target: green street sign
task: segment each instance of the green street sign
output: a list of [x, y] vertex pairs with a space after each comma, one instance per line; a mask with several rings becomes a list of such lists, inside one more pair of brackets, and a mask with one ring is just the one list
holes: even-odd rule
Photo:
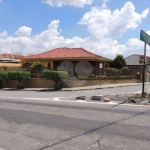
[[142, 30], [141, 29], [140, 40], [144, 42], [146, 42], [150, 47], [150, 37], [147, 33]]

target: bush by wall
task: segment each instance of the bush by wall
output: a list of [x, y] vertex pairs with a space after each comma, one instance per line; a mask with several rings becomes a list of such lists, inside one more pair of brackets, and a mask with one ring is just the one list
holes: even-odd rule
[[[103, 75], [101, 76], [101, 80], [118, 80], [131, 79], [136, 79], [136, 76], [134, 75], [111, 75], [107, 76]], [[77, 79], [82, 80], [100, 80], [100, 76], [88, 77], [84, 77], [78, 76]]]
[[65, 71], [55, 71], [49, 70], [45, 70], [44, 73], [44, 78], [53, 80], [57, 83], [59, 80], [68, 78], [68, 73]]
[[3, 88], [2, 82], [3, 80], [7, 80], [8, 78], [8, 72], [4, 71], [1, 71], [0, 74], [0, 88]]
[[[77, 79], [82, 80], [100, 80], [100, 76], [98, 75], [96, 76], [91, 76], [87, 77], [77, 76]], [[105, 75], [102, 75], [101, 78], [101, 80], [107, 80], [109, 78]]]
[[115, 68], [106, 68], [106, 76], [110, 76], [119, 74], [119, 70]]
[[125, 66], [121, 68], [120, 73], [122, 75], [129, 75], [130, 74], [130, 70], [128, 66]]
[[62, 88], [62, 85], [59, 85], [58, 82], [60, 80], [69, 78], [68, 77], [68, 73], [65, 71], [59, 71], [45, 70], [44, 73], [44, 78], [48, 79], [49, 80], [54, 80], [56, 84], [54, 87], [56, 89], [60, 88], [58, 87]]
[[8, 80], [16, 80], [20, 83], [17, 85], [17, 88], [23, 88], [23, 85], [21, 84], [22, 80], [27, 79], [29, 79], [31, 75], [30, 72], [20, 71], [9, 71], [8, 74]]
[[39, 61], [38, 61], [34, 63], [33, 64], [30, 68], [31, 69], [31, 73], [42, 73], [44, 71], [45, 67], [44, 63], [43, 63]]

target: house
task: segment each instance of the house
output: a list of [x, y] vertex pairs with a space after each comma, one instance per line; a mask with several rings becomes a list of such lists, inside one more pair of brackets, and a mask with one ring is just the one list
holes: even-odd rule
[[21, 67], [21, 62], [20, 64], [21, 60], [20, 58], [23, 56], [20, 54], [0, 54], [0, 67]]
[[68, 68], [72, 68], [73, 72], [77, 71], [78, 70], [83, 70], [80, 66], [84, 67], [84, 68], [84, 71], [88, 71], [92, 66], [92, 73], [95, 74], [99, 74], [99, 64], [102, 63], [103, 63], [103, 67], [102, 72], [104, 72], [104, 69], [110, 66], [111, 59], [106, 58], [93, 53], [82, 48], [68, 48], [64, 47], [62, 48], [57, 48], [43, 53], [27, 56], [22, 57], [21, 60], [21, 64], [23, 67], [27, 67], [31, 66], [34, 62], [39, 61], [44, 63], [46, 68], [49, 69], [54, 70], [58, 70], [59, 67], [64, 67], [68, 66]]
[[[128, 65], [129, 67], [132, 71], [137, 73], [141, 73], [143, 69], [144, 59], [144, 55], [137, 54], [133, 54], [125, 58], [126, 63], [127, 67]], [[146, 56], [146, 64], [150, 64], [150, 57], [148, 56]]]

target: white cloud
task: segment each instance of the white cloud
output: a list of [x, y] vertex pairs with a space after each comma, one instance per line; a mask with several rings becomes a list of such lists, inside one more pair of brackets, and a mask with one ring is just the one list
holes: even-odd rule
[[138, 27], [138, 26], [142, 21], [142, 20], [144, 17], [145, 19], [149, 12], [149, 9], [144, 10], [142, 13], [143, 14], [138, 14], [135, 10], [135, 9], [134, 5], [130, 2], [128, 2], [124, 4], [123, 8], [119, 9], [121, 10], [116, 9], [116, 10], [112, 12], [111, 10], [106, 7], [106, 5], [102, 5], [102, 7], [92, 7], [90, 12], [85, 13], [85, 14], [78, 24], [82, 24], [88, 26], [88, 30], [91, 34], [93, 36], [96, 38], [100, 38], [104, 36], [107, 36], [111, 38], [114, 38], [122, 36], [123, 33], [130, 29], [134, 29]]
[[[24, 54], [35, 53], [39, 53], [53, 49], [59, 47], [81, 47], [91, 51], [102, 56], [110, 58], [114, 58], [117, 54], [123, 54], [125, 57], [133, 53], [138, 53], [142, 54], [143, 52], [144, 46], [143, 42], [136, 38], [129, 39], [125, 44], [119, 44], [117, 40], [110, 38], [113, 37], [120, 36], [126, 31], [130, 29], [134, 29], [141, 23], [142, 19], [146, 17], [149, 10], [145, 10], [140, 14], [136, 13], [134, 7], [132, 3], [126, 3], [121, 10], [116, 10], [112, 12], [106, 6], [100, 7], [102, 8], [94, 7], [90, 10], [92, 11], [86, 13], [81, 20], [80, 23], [81, 24], [87, 25], [87, 28], [90, 33], [90, 37], [83, 38], [75, 36], [71, 38], [66, 38], [61, 35], [61, 29], [59, 29], [59, 20], [54, 20], [49, 24], [47, 29], [36, 35], [31, 35], [32, 28], [24, 26], [20, 28], [14, 33], [19, 36], [8, 36], [6, 31], [2, 32], [0, 38], [0, 53], [9, 52], [13, 53], [20, 52]], [[117, 28], [115, 36], [112, 34], [115, 30], [112, 33], [112, 26], [114, 30], [120, 24], [116, 21], [121, 19], [127, 10], [131, 13], [126, 19], [123, 25]], [[150, 45], [146, 53], [150, 55]], [[112, 22], [113, 18], [116, 22]], [[110, 20], [112, 23], [109, 26]], [[150, 31], [146, 32], [150, 34]], [[1, 36], [5, 34], [7, 36]], [[133, 21], [131, 24], [131, 20]]]
[[110, 58], [114, 58], [116, 54], [122, 54], [126, 56], [132, 53], [142, 53], [143, 51], [144, 44], [140, 40], [135, 38], [131, 39], [128, 40], [124, 45], [120, 45], [117, 41], [110, 38], [106, 38], [102, 37], [101, 40], [95, 40], [92, 36], [90, 37], [84, 38], [76, 37], [76, 36], [72, 38], [64, 38], [61, 34], [60, 30], [59, 29], [59, 20], [54, 20], [48, 25], [48, 29], [34, 36], [28, 37], [22, 36], [16, 37], [10, 36], [4, 37], [0, 37], [0, 53], [10, 52], [13, 53], [20, 52], [24, 54], [34, 53], [38, 53], [49, 50], [59, 47], [81, 47], [91, 51], [102, 56], [104, 56]]
[[17, 35], [21, 37], [29, 37], [31, 33], [32, 29], [29, 27], [23, 26], [19, 28], [15, 33]]
[[49, 5], [49, 6], [53, 6], [62, 7], [64, 5], [66, 5], [78, 7], [84, 7], [84, 5], [88, 5], [92, 4], [92, 1], [94, 0], [42, 0], [42, 2], [43, 2]]
[[8, 35], [7, 31], [2, 31], [4, 32], [0, 33], [0, 37], [6, 37]]
[[[143, 42], [136, 38], [132, 38], [134, 39], [129, 39], [126, 44], [125, 47], [126, 45], [126, 53], [125, 51], [124, 55], [127, 56], [130, 54], [134, 54], [132, 53], [137, 54], [143, 54], [144, 56], [144, 42]], [[147, 49], [146, 47], [147, 50], [146, 55], [150, 56], [150, 46], [147, 45]]]
[[0, 0], [1, 3], [3, 0]]

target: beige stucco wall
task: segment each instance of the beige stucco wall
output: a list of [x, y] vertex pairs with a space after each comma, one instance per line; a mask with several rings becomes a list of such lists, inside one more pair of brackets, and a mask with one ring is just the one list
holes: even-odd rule
[[[25, 80], [22, 82], [25, 88], [53, 88], [53, 86], [55, 83], [54, 81], [41, 78], [33, 78]], [[99, 85], [100, 83], [100, 81], [98, 80], [67, 80], [63, 81], [64, 88], [71, 87], [79, 87], [86, 86]], [[126, 83], [137, 82], [141, 82], [141, 80], [135, 80], [137, 79], [133, 80], [135, 79], [131, 80], [103, 80], [102, 79], [101, 84], [110, 84], [113, 83], [111, 84], [121, 83], [119, 82], [124, 83], [122, 82]], [[3, 84], [4, 88], [15, 88], [18, 83], [17, 81], [3, 81]], [[62, 81], [59, 82], [62, 83]]]
[[53, 61], [51, 60], [42, 60], [38, 59], [40, 60], [21, 60], [21, 66], [23, 66], [23, 64], [28, 63], [32, 64], [38, 61], [42, 62], [42, 64], [43, 62], [46, 68], [48, 67], [48, 63], [52, 64], [51, 65], [51, 69], [53, 69]]
[[[23, 64], [28, 63], [32, 64], [37, 61], [39, 61], [43, 63], [44, 63], [46, 68], [48, 67], [48, 63], [52, 64], [51, 65], [51, 69], [53, 69], [53, 61], [63, 61], [66, 59], [62, 60], [57, 59], [53, 60], [49, 60], [45, 59], [46, 60], [41, 59], [33, 60], [26, 60], [22, 59], [21, 62], [21, 66], [23, 66]], [[98, 59], [99, 60], [95, 59], [88, 58], [84, 59], [86, 58], [81, 59], [83, 58], [75, 59], [71, 59], [70, 57], [70, 61], [80, 61], [84, 60], [91, 61], [98, 61], [99, 63], [103, 63], [103, 69], [105, 69], [106, 64], [108, 68], [109, 66], [110, 68], [110, 62], [108, 61], [106, 61]], [[67, 60], [69, 60], [68, 58]]]
[[[54, 81], [45, 79], [43, 78], [30, 78], [32, 79], [27, 79], [22, 82], [23, 86], [26, 88], [52, 88], [55, 83]], [[18, 85], [18, 81], [3, 81], [3, 87], [6, 88], [14, 88]]]

